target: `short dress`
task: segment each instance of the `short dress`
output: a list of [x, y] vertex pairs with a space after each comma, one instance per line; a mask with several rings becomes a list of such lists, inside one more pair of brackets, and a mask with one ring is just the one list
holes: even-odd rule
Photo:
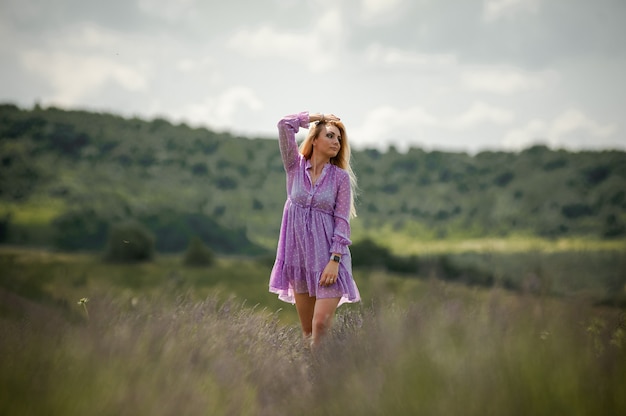
[[[360, 295], [353, 278], [350, 252], [348, 247], [351, 243], [349, 221], [351, 202], [351, 190], [349, 174], [344, 170], [330, 163], [325, 165], [315, 185], [312, 185], [310, 173], [313, 165], [299, 153], [295, 136], [300, 128], [309, 128], [309, 116], [308, 111], [285, 117], [278, 122], [279, 146], [287, 177], [287, 199], [284, 207], [276, 258], [270, 275], [269, 290], [285, 302], [295, 303], [294, 293], [308, 293], [310, 297], [323, 298], [340, 298], [339, 304], [356, 302], [360, 301]], [[341, 255], [337, 280], [334, 284], [322, 287], [319, 282], [322, 273], [330, 258], [331, 253], [337, 253]]]

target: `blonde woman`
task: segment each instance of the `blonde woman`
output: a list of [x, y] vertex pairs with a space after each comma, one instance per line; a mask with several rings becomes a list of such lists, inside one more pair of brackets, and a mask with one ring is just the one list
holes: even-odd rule
[[[296, 305], [304, 337], [310, 340], [312, 347], [316, 347], [331, 325], [337, 307], [342, 303], [360, 301], [360, 294], [353, 279], [350, 252], [350, 219], [355, 216], [354, 195], [356, 180], [350, 166], [350, 149], [345, 127], [338, 117], [331, 114], [311, 114], [304, 112], [284, 117], [278, 122], [280, 150], [287, 177], [287, 200], [284, 207], [276, 259], [270, 276], [269, 289], [282, 300]], [[310, 128], [310, 123], [314, 123], [299, 149], [295, 137], [300, 128]]]

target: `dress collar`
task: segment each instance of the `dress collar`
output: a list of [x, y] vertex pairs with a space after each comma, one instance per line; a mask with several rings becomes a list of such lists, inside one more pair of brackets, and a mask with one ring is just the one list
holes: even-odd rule
[[[308, 170], [312, 169], [312, 166], [311, 159], [307, 159], [306, 162], [305, 168]], [[323, 171], [324, 171], [328, 165], [331, 165], [330, 161], [323, 166], [322, 172]]]

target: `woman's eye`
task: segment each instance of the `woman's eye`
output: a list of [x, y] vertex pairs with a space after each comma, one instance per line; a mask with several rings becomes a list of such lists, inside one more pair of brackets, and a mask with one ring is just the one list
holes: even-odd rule
[[332, 139], [333, 137], [332, 133], [328, 133], [326, 136], [327, 138]]

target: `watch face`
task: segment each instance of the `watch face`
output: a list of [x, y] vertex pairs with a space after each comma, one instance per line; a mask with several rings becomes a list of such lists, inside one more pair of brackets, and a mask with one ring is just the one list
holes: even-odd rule
[[336, 262], [340, 262], [340, 259], [342, 259], [338, 256], [334, 256], [333, 255], [332, 260]]

